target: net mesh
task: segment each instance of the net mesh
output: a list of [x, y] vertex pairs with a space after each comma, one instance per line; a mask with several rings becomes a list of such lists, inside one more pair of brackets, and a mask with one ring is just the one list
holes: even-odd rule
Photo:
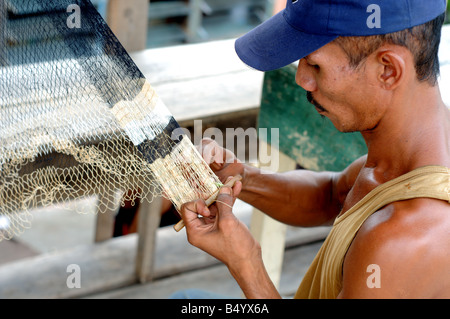
[[[123, 201], [133, 201], [137, 198], [146, 199], [162, 195], [171, 200], [177, 209], [185, 202], [201, 197], [206, 199], [217, 191], [220, 182], [185, 135], [179, 134], [177, 122], [95, 9], [89, 0], [0, 0], [0, 217], [5, 216], [10, 220], [10, 227], [0, 232], [0, 240], [9, 239], [30, 226], [30, 209], [60, 203], [92, 195], [121, 193]], [[71, 28], [68, 6], [79, 8], [81, 24]], [[113, 196], [103, 196], [112, 200], [100, 202], [99, 211], [103, 211], [117, 204]]]

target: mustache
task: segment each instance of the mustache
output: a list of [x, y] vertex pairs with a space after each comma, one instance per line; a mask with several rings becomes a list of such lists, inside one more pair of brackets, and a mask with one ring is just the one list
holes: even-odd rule
[[312, 94], [312, 92], [308, 91], [307, 90], [307, 95], [306, 95], [308, 102], [315, 106], [315, 107], [321, 111], [325, 112], [326, 110], [322, 105], [315, 100]]

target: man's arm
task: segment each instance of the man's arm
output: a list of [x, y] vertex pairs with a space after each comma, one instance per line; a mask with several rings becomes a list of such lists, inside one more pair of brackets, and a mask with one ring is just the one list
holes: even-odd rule
[[360, 165], [355, 170], [355, 165], [344, 172], [317, 172], [306, 170], [298, 170], [282, 173], [265, 173], [254, 167], [245, 166], [242, 191], [239, 198], [257, 208], [273, 218], [288, 225], [306, 227], [328, 225], [332, 224], [342, 207], [343, 201], [351, 186], [348, 179], [348, 171], [359, 171]]
[[289, 225], [306, 227], [332, 224], [335, 218], [339, 214], [347, 194], [353, 185], [366, 159], [365, 155], [357, 160], [342, 172], [317, 172], [306, 170], [298, 170], [282, 173], [264, 172], [257, 168], [243, 164], [228, 150], [221, 147], [214, 141], [205, 138], [199, 150], [207, 162], [222, 181], [230, 176], [241, 174], [243, 186], [239, 198], [255, 207], [277, 220]]

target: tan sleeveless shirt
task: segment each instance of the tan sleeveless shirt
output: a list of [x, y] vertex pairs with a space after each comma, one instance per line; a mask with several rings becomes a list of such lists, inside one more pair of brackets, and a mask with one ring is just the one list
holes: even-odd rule
[[433, 198], [450, 202], [450, 168], [438, 166], [426, 166], [412, 171], [377, 187], [369, 193], [349, 210], [337, 218], [329, 234], [304, 277], [294, 298], [336, 298], [342, 289], [343, 264], [346, 253], [361, 226], [368, 217], [386, 205], [398, 201], [416, 198]]

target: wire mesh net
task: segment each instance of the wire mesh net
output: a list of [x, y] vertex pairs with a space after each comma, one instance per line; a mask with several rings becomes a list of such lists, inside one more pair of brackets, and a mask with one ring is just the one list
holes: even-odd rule
[[[201, 197], [206, 198], [217, 191], [220, 182], [201, 157], [188, 138], [176, 130], [179, 125], [89, 0], [0, 0], [0, 216], [9, 220], [9, 227], [0, 234], [0, 240], [10, 238], [30, 226], [30, 210], [34, 208], [64, 202], [91, 195], [121, 193], [123, 201], [162, 195], [171, 200], [177, 209], [185, 202]], [[78, 24], [70, 20], [72, 12], [78, 12], [80, 20]], [[115, 200], [100, 203], [106, 206], [116, 205]], [[99, 207], [100, 212], [109, 207]]]

